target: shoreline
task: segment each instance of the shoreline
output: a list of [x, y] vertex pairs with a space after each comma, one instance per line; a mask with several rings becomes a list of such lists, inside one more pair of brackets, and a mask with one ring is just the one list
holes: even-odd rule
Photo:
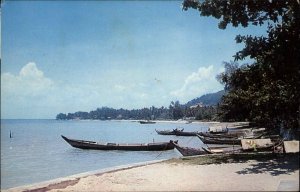
[[299, 191], [299, 155], [283, 156], [274, 156], [274, 154], [263, 154], [259, 156], [253, 156], [253, 154], [244, 154], [247, 156], [236, 158], [232, 155], [213, 155], [207, 156], [203, 155], [190, 157], [185, 157], [144, 162], [114, 167], [93, 171], [78, 174], [39, 183], [0, 190], [4, 192], [31, 191], [48, 191], [52, 192], [75, 191], [234, 191], [274, 191], [279, 190], [284, 191], [288, 190]]
[[[185, 120], [179, 119], [181, 120], [150, 120], [156, 123], [166, 123], [183, 124], [205, 124], [213, 126], [214, 125], [221, 126], [225, 126], [227, 125], [231, 127], [229, 128], [235, 128], [243, 126], [249, 126], [249, 122], [226, 122], [214, 121], [210, 121], [192, 120]], [[108, 121], [125, 122], [135, 122], [137, 123], [142, 120], [106, 120]], [[81, 121], [102, 121], [100, 120], [78, 120]]]
[[143, 166], [159, 163], [165, 161], [169, 160], [167, 159], [163, 159], [161, 160], [157, 160], [141, 162], [110, 167], [96, 170], [92, 171], [85, 172], [58, 178], [40, 182], [29, 184], [19, 186], [6, 189], [1, 189], [1, 192], [9, 192], [28, 191], [46, 191], [58, 188], [64, 188], [68, 186], [76, 184], [80, 179], [95, 175], [98, 176], [108, 173], [112, 173], [115, 172]]

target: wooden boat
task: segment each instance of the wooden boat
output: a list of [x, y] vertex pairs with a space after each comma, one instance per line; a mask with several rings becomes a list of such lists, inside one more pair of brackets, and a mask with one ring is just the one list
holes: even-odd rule
[[178, 151], [184, 156], [191, 156], [200, 155], [207, 154], [209, 153], [203, 150], [194, 148], [186, 147], [182, 147], [177, 144], [178, 143], [173, 142], [173, 144]]
[[176, 129], [171, 130], [173, 131], [169, 130], [165, 130], [161, 131], [155, 129], [156, 132], [161, 135], [169, 135], [184, 136], [195, 136], [201, 132], [188, 132], [182, 131], [185, 129], [181, 129], [181, 130], [176, 128]]
[[273, 151], [276, 146], [280, 146], [282, 143], [282, 141], [278, 143], [276, 143], [272, 142], [270, 138], [268, 139], [243, 139], [242, 138], [241, 143], [242, 146], [235, 147], [237, 146], [232, 147], [228, 147], [222, 148], [218, 147], [218, 148], [211, 147], [207, 148], [202, 148], [204, 151], [212, 153], [239, 153], [253, 151]]
[[157, 122], [146, 120], [148, 121], [139, 121], [140, 124], [155, 124]]
[[191, 132], [179, 131], [175, 131], [175, 135], [178, 136], [195, 136], [200, 132]]
[[256, 139], [260, 138], [266, 134], [264, 133], [262, 133], [262, 134], [254, 136], [245, 137], [235, 138], [229, 138], [221, 137], [217, 138], [213, 137], [208, 137], [202, 136], [198, 134], [197, 135], [197, 136], [203, 143], [208, 144], [224, 144], [237, 145], [241, 145], [241, 140], [244, 139]]
[[226, 144], [237, 145], [241, 145], [241, 139], [231, 138], [216, 138], [204, 137], [198, 134], [197, 135], [197, 136], [203, 143], [208, 144]]
[[174, 130], [170, 131], [172, 130], [157, 130], [155, 129], [156, 132], [160, 135], [175, 135], [175, 134]]
[[80, 140], [70, 139], [62, 135], [61, 136], [62, 138], [73, 147], [83, 149], [105, 150], [118, 150], [137, 151], [159, 151], [175, 149], [173, 148], [175, 147], [173, 143], [177, 143], [177, 141], [162, 142], [154, 143], [148, 143], [128, 144], [106, 143], [100, 143], [92, 141]]
[[205, 137], [216, 138], [249, 138], [253, 137], [262, 136], [266, 134], [264, 133], [259, 134], [257, 133], [253, 133], [249, 132], [251, 133], [236, 132], [232, 132], [222, 133], [214, 134], [207, 132], [201, 132], [198, 134]]
[[197, 133], [201, 136], [213, 138], [237, 138], [240, 137], [236, 134], [226, 134], [228, 133], [224, 134], [214, 134], [207, 132], [199, 132], [201, 133]]
[[206, 148], [202, 147], [202, 149], [208, 153], [214, 154], [217, 153], [239, 153], [243, 151], [242, 147], [233, 147], [217, 148]]

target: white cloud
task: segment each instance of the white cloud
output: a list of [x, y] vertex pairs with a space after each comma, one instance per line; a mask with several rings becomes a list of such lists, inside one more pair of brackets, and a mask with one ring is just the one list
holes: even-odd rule
[[222, 86], [218, 83], [216, 79], [216, 75], [222, 71], [222, 69], [214, 69], [213, 65], [211, 65], [207, 67], [200, 67], [197, 72], [193, 72], [193, 73], [186, 77], [184, 83], [181, 88], [178, 89], [170, 92], [170, 95], [182, 102], [186, 102], [191, 99], [193, 99], [209, 92], [213, 92], [222, 89]]
[[44, 76], [44, 73], [40, 70], [38, 68], [36, 64], [32, 62], [30, 62], [23, 67], [18, 74], [4, 73], [1, 74], [1, 118], [32, 118], [49, 117], [49, 111], [48, 107], [52, 105], [53, 107], [52, 97], [54, 92], [53, 91], [55, 88], [54, 82], [50, 79]]
[[1, 91], [4, 96], [6, 95], [25, 96], [34, 96], [43, 95], [45, 92], [53, 87], [53, 81], [50, 79], [45, 77], [42, 71], [38, 69], [35, 63], [31, 62], [30, 62], [23, 67], [18, 75], [14, 75], [10, 73], [5, 73], [1, 74]]
[[169, 93], [171, 84], [174, 88], [174, 83], [166, 84], [166, 82], [159, 84], [153, 80], [140, 80], [140, 78], [129, 78], [126, 76], [122, 79], [112, 79], [103, 82], [103, 75], [101, 79], [93, 79], [93, 82], [72, 83], [63, 81], [55, 81], [45, 75], [43, 71], [39, 69], [35, 63], [32, 62], [25, 65], [18, 74], [6, 73], [1, 73], [1, 106], [3, 118], [55, 118], [55, 115], [61, 112], [66, 113], [80, 111], [90, 111], [102, 106], [106, 106], [116, 108], [125, 108], [129, 109], [136, 108], [148, 107], [152, 105], [157, 106], [166, 106], [172, 100], [177, 99], [182, 103], [206, 93], [219, 90], [223, 87], [215, 80], [215, 76], [219, 73], [220, 69], [216, 69], [212, 66], [204, 67], [199, 68], [196, 72], [192, 73], [186, 77], [184, 82], [180, 88]]
[[[80, 111], [88, 111], [96, 109], [98, 107], [105, 106], [117, 108], [121, 107], [126, 108], [135, 107], [139, 107], [143, 105], [148, 106], [151, 100], [145, 91], [143, 91], [142, 85], [131, 82], [125, 81], [121, 84], [116, 82], [99, 81], [100, 83], [73, 83], [61, 81], [55, 81], [45, 76], [43, 71], [39, 69], [35, 63], [31, 62], [20, 69], [19, 74], [5, 73], [1, 73], [1, 94], [2, 92], [1, 102], [2, 118], [55, 118], [55, 115], [61, 112], [66, 113]], [[96, 82], [99, 80], [95, 79]]]

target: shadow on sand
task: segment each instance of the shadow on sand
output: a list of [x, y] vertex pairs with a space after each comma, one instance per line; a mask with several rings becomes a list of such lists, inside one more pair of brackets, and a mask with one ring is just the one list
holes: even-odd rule
[[280, 157], [268, 159], [268, 158], [259, 159], [254, 163], [250, 165], [252, 167], [248, 167], [240, 171], [235, 172], [238, 174], [251, 174], [268, 173], [273, 176], [277, 176], [283, 174], [290, 174], [294, 172], [299, 169], [299, 153], [297, 154], [289, 155], [285, 155]]

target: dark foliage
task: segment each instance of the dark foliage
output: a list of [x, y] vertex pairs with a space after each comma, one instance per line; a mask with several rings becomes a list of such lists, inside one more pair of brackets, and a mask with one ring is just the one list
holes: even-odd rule
[[[60, 113], [55, 118], [59, 120], [84, 119], [95, 119], [99, 120], [122, 119], [132, 119], [139, 120], [143, 119], [154, 120], [174, 120], [183, 119], [210, 120], [217, 120], [217, 106], [204, 105], [204, 106], [191, 107], [192, 101], [199, 101], [196, 99], [193, 100], [188, 102], [190, 104], [181, 105], [179, 101], [173, 102], [170, 103], [169, 108], [164, 107], [158, 108], [153, 106], [149, 108], [135, 109], [130, 110], [124, 109], [115, 109], [107, 107], [103, 107], [89, 112], [80, 112], [70, 113], [66, 114]], [[220, 92], [205, 95], [199, 98], [205, 98], [201, 101], [207, 100], [208, 101], [215, 101], [216, 96], [220, 97], [223, 91], [218, 91]]]
[[222, 96], [226, 93], [224, 92], [226, 91], [222, 90], [215, 93], [212, 93], [206, 94], [202, 96], [192, 100], [186, 103], [186, 106], [190, 106], [188, 107], [201, 103], [204, 105], [211, 106], [217, 106], [221, 100]]
[[234, 55], [235, 61], [243, 60], [247, 57], [254, 59], [256, 61], [249, 65], [239, 66], [233, 62], [225, 64], [225, 72], [221, 74], [217, 77], [228, 92], [223, 98], [220, 107], [220, 117], [224, 120], [248, 120], [257, 122], [275, 130], [280, 127], [290, 129], [294, 129], [299, 127], [300, 93], [299, 94], [300, 82], [300, 6], [299, 1], [293, 0], [268, 0], [252, 1], [244, 0], [240, 1], [222, 0], [224, 1], [214, 0], [201, 1], [193, 0], [185, 0], [183, 3], [183, 9], [193, 8], [199, 10], [201, 16], [212, 16], [219, 19], [219, 29], [225, 29], [229, 23], [235, 27], [239, 26], [246, 27], [249, 25], [261, 25], [268, 26], [267, 35], [258, 37], [250, 35], [244, 36], [238, 35], [235, 39], [237, 43], [242, 43], [246, 46]]

